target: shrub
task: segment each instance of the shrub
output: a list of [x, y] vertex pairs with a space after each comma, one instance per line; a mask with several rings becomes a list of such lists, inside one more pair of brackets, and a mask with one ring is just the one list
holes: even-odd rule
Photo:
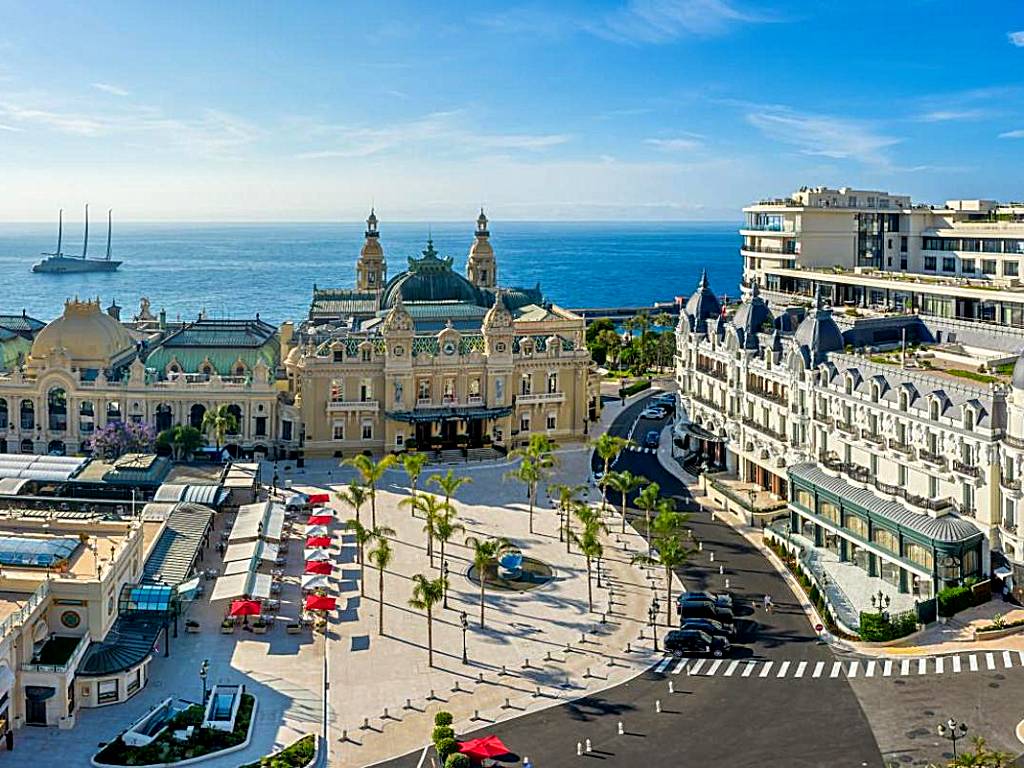
[[248, 764], [242, 768], [303, 768], [312, 760], [315, 753], [315, 736], [311, 734], [302, 737], [275, 755], [262, 758], [257, 762]]
[[937, 598], [939, 615], [945, 617], [950, 617], [963, 610], [970, 607], [974, 604], [974, 598], [970, 586], [955, 586], [945, 588], [938, 593]]
[[620, 397], [627, 397], [647, 389], [651, 387], [651, 380], [644, 379], [635, 382], [627, 386], [620, 388]]
[[860, 616], [860, 637], [867, 642], [884, 642], [904, 637], [914, 632], [917, 627], [917, 617], [915, 611], [907, 611], [890, 617], [877, 612], [862, 612]]
[[436, 745], [445, 740], [453, 739], [455, 734], [452, 727], [445, 725], [435, 726], [432, 732], [432, 742]]
[[450, 754], [444, 764], [445, 768], [471, 768], [471, 763], [470, 759], [467, 755], [460, 753]]
[[451, 726], [453, 722], [453, 716], [450, 712], [444, 711], [440, 711], [435, 714], [434, 721], [435, 726]]
[[454, 738], [448, 738], [435, 743], [435, 748], [443, 765], [445, 763], [450, 755], [457, 753], [458, 749], [458, 744]]

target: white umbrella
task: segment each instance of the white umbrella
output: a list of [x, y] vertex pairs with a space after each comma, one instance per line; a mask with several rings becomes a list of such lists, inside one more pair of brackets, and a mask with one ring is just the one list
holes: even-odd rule
[[329, 589], [330, 584], [327, 576], [320, 574], [303, 574], [301, 581], [301, 586], [302, 590]]
[[305, 561], [326, 561], [331, 559], [330, 553], [325, 549], [315, 548], [317, 549], [306, 549], [304, 552], [304, 557]]
[[329, 536], [329, 529], [324, 525], [306, 525], [305, 534], [307, 537], [312, 536]]
[[296, 493], [287, 499], [286, 506], [290, 508], [300, 508], [305, 507], [308, 502], [308, 495], [301, 493]]
[[310, 509], [309, 514], [310, 516], [323, 515], [329, 515], [333, 517], [336, 516], [336, 512], [332, 508], [325, 506], [315, 506]]

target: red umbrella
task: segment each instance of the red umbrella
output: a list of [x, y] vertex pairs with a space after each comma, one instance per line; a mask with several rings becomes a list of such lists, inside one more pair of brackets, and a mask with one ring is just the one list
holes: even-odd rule
[[306, 548], [326, 548], [330, 546], [332, 542], [331, 538], [327, 536], [308, 536], [306, 542]]
[[474, 760], [479, 760], [496, 757], [509, 754], [510, 750], [506, 747], [498, 736], [493, 735], [489, 735], [479, 738], [459, 743], [459, 751]]
[[231, 603], [229, 614], [231, 616], [241, 616], [260, 615], [262, 607], [260, 601], [250, 600], [236, 600]]
[[330, 494], [324, 493], [320, 493], [316, 494], [311, 494], [309, 497], [308, 502], [310, 505], [321, 504], [328, 504], [330, 501]]
[[332, 573], [332, 564], [328, 561], [310, 561], [306, 563], [305, 569], [305, 573], [321, 574], [328, 575]]
[[311, 594], [306, 596], [305, 603], [306, 610], [318, 610], [323, 611], [334, 610], [336, 607], [336, 598], [329, 596]]
[[311, 515], [307, 521], [307, 525], [326, 525], [332, 523], [334, 520], [333, 516], [329, 515]]

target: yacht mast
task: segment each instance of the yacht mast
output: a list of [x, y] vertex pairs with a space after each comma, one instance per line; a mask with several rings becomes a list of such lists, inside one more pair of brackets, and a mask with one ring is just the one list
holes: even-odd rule
[[58, 239], [58, 243], [56, 251], [57, 256], [61, 255], [62, 241], [62, 209], [60, 209], [59, 212]]
[[111, 241], [112, 221], [111, 217], [112, 213], [112, 209], [108, 209], [108, 232], [106, 254], [106, 261], [111, 261]]
[[88, 226], [89, 221], [88, 218], [88, 203], [85, 206], [85, 221], [84, 240], [82, 258], [83, 260], [86, 259], [88, 240], [89, 227]]

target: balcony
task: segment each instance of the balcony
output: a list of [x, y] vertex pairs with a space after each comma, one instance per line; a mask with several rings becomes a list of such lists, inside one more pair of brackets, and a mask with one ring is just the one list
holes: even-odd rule
[[888, 443], [890, 450], [908, 456], [912, 456], [914, 449], [908, 443], [900, 442], [894, 438], [890, 438]]
[[956, 505], [951, 498], [942, 498], [936, 499], [918, 495], [907, 494], [905, 498], [912, 505], [927, 510], [934, 511], [943, 510], [949, 508], [955, 510]]
[[920, 459], [924, 462], [944, 469], [947, 464], [946, 458], [934, 452], [924, 449], [920, 449], [918, 453]]
[[379, 401], [375, 400], [337, 400], [328, 402], [327, 407], [328, 413], [352, 412], [375, 412], [379, 410]]
[[1015, 537], [1018, 536], [1018, 525], [1011, 519], [1003, 519], [1000, 523], [1000, 528], [1003, 532]]
[[696, 371], [702, 374], [712, 377], [721, 381], [727, 381], [727, 375], [724, 369], [719, 369], [714, 367], [702, 366], [696, 366]]
[[516, 399], [517, 404], [523, 405], [528, 404], [555, 403], [559, 403], [565, 401], [565, 396], [564, 392], [543, 392], [545, 393], [527, 394], [519, 394]]
[[858, 437], [860, 431], [852, 423], [840, 421], [836, 421], [835, 428], [844, 433], [852, 437]]
[[483, 406], [484, 404], [483, 397], [480, 395], [469, 395], [466, 399], [467, 406]]
[[69, 670], [73, 670], [81, 659], [89, 645], [89, 638], [87, 634], [80, 637], [57, 635], [51, 635], [33, 657], [31, 662], [22, 665], [22, 670], [26, 672], [36, 672], [60, 674], [67, 674]]
[[1016, 449], [1024, 450], [1024, 439], [1016, 437], [1007, 434], [1003, 436], [1003, 441], [1009, 446]]
[[867, 429], [861, 429], [861, 439], [865, 441], [881, 447], [885, 446], [886, 442], [885, 438], [876, 432], [873, 432]]
[[764, 425], [753, 419], [745, 416], [741, 421], [744, 426], [751, 428], [783, 444], [787, 443], [786, 435], [771, 428], [771, 427]]
[[1019, 493], [1023, 487], [1020, 479], [1008, 479], [1004, 477], [1000, 477], [1000, 486], [1005, 490]]
[[788, 397], [784, 394], [775, 392], [770, 390], [766, 390], [754, 387], [748, 387], [747, 391], [749, 393], [777, 404], [781, 404], [785, 405], [788, 401]]
[[952, 461], [952, 468], [954, 472], [974, 478], [980, 478], [982, 474], [982, 470], [978, 467], [957, 460]]

